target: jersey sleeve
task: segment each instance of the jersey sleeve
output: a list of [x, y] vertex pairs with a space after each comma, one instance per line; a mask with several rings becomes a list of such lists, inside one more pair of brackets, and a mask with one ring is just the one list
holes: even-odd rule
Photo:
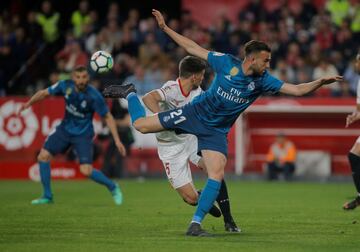
[[230, 60], [230, 56], [226, 54], [218, 52], [210, 51], [208, 54], [208, 58], [207, 60], [209, 64], [214, 71], [218, 73], [222, 71], [227, 64], [228, 64]]
[[66, 81], [64, 80], [60, 81], [59, 81], [52, 85], [48, 88], [48, 91], [50, 95], [65, 95], [66, 83]]
[[277, 93], [281, 88], [284, 82], [280, 80], [266, 72], [263, 81], [263, 90], [264, 92]]
[[109, 109], [106, 103], [104, 98], [99, 94], [101, 93], [96, 93], [95, 97], [94, 108], [95, 112], [99, 114], [102, 118], [103, 117], [109, 112]]
[[168, 101], [176, 97], [177, 91], [177, 84], [175, 83], [166, 82], [160, 89], [157, 89], [157, 93], [158, 92], [160, 96], [162, 101]]

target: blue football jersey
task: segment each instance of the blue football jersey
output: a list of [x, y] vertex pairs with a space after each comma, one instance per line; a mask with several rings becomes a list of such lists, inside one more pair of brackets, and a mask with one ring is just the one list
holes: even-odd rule
[[59, 95], [64, 96], [65, 100], [65, 113], [64, 118], [61, 123], [61, 126], [69, 133], [73, 135], [94, 134], [93, 123], [92, 123], [94, 112], [97, 112], [103, 118], [109, 110], [107, 105], [104, 99], [100, 93], [93, 87], [89, 85], [86, 87], [85, 91], [81, 92], [77, 92], [75, 88], [75, 84], [73, 80], [64, 80], [56, 83], [49, 87], [48, 90], [51, 95]]
[[210, 65], [215, 72], [215, 76], [210, 88], [192, 101], [192, 105], [196, 111], [198, 118], [206, 124], [223, 133], [227, 133], [240, 114], [256, 100], [261, 94], [270, 92], [274, 93], [279, 91], [283, 82], [272, 76], [266, 71], [260, 76], [245, 76], [242, 70], [242, 61], [232, 55], [215, 52], [209, 52], [208, 57], [208, 61]]

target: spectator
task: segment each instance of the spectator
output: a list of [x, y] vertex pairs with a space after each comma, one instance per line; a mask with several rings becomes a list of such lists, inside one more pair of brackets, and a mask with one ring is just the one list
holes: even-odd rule
[[294, 144], [289, 140], [287, 138], [284, 134], [280, 133], [276, 136], [276, 141], [272, 144], [267, 155], [267, 164], [268, 180], [277, 180], [279, 172], [284, 174], [284, 178], [288, 181], [292, 179], [295, 169], [296, 152], [296, 148]]
[[45, 0], [42, 4], [41, 6], [41, 10], [42, 11], [37, 14], [37, 21], [40, 25], [42, 28], [43, 35], [44, 37], [44, 41], [51, 43], [55, 42], [59, 37], [60, 33], [59, 31], [58, 24], [60, 19], [60, 15], [59, 13], [54, 11], [52, 7], [52, 5], [50, 1]]
[[[314, 69], [313, 75], [313, 79], [316, 79], [320, 77], [328, 77], [334, 75], [339, 75], [338, 71], [333, 64], [331, 64], [327, 58], [322, 58], [320, 61], [319, 65]], [[331, 84], [323, 87], [320, 91], [316, 91], [315, 93], [316, 95], [325, 96], [323, 95], [328, 96], [329, 94], [332, 96], [337, 96], [341, 95], [341, 88], [339, 82], [335, 82]]]
[[[116, 76], [121, 76], [121, 80], [134, 73], [133, 62], [139, 62], [148, 71], [158, 65], [160, 69], [154, 75], [172, 75], [174, 71], [168, 71], [164, 65], [173, 64], [186, 56], [185, 51], [179, 47], [156, 26], [155, 20], [140, 9], [128, 9], [128, 6], [124, 6], [113, 0], [96, 10], [89, 10], [89, 0], [79, 0], [73, 9], [74, 4], [60, 3], [63, 10], [68, 10], [69, 20], [62, 20], [66, 13], [60, 15], [52, 6], [53, 1], [41, 0], [41, 12], [36, 13], [30, 9], [25, 8], [31, 5], [21, 5], [24, 9], [14, 11], [12, 4], [6, 4], [0, 15], [0, 89], [2, 94], [24, 94], [29, 85], [35, 87], [37, 83], [43, 83], [54, 70], [64, 74], [71, 68], [66, 56], [60, 63], [54, 61], [54, 56], [64, 49], [64, 33], [71, 30], [75, 39], [79, 39], [84, 48], [83, 52], [89, 55], [98, 50], [103, 50], [112, 53], [114, 59], [130, 57], [130, 62], [116, 65]], [[221, 14], [211, 19], [212, 27], [201, 27], [190, 11], [185, 10], [180, 13], [173, 13], [169, 18], [169, 27], [175, 31], [180, 32], [205, 48], [211, 48], [231, 54], [239, 58], [243, 57], [243, 45], [251, 39], [266, 41], [273, 50], [271, 68], [275, 68], [279, 61], [286, 60], [286, 71], [277, 69], [275, 71], [291, 80], [305, 80], [312, 76], [313, 70], [319, 66], [320, 59], [325, 55], [330, 58], [332, 63], [339, 73], [343, 74], [346, 68], [346, 64], [359, 49], [360, 25], [360, 4], [355, 1], [334, 0], [328, 1], [328, 9], [337, 10], [333, 5], [349, 5], [348, 11], [339, 10], [344, 13], [338, 25], [333, 24], [332, 19], [337, 13], [327, 11], [324, 1], [319, 1], [314, 9], [314, 3], [308, 0], [294, 1], [280, 0], [270, 8], [268, 1], [252, 0], [238, 12], [239, 22], [228, 22], [228, 16]], [[11, 82], [12, 89], [7, 88], [9, 81], [23, 64], [24, 60], [27, 60], [34, 55], [33, 63], [26, 68], [22, 75]], [[334, 92], [330, 89], [321, 95], [343, 95], [348, 92], [340, 85], [339, 91]], [[58, 69], [57, 65], [65, 65], [65, 68]], [[26, 88], [21, 84], [26, 80]], [[154, 65], [152, 59], [158, 60]]]
[[336, 26], [340, 26], [344, 18], [345, 18], [349, 15], [350, 5], [349, 1], [347, 0], [328, 0], [326, 4], [326, 9], [330, 12], [332, 21]]
[[144, 67], [141, 65], [137, 65], [135, 68], [134, 74], [125, 79], [125, 83], [133, 83], [137, 88], [137, 93], [140, 95], [144, 95], [150, 91], [154, 89], [156, 89], [160, 87], [162, 83], [158, 83], [153, 81], [151, 77], [148, 76], [145, 71]]
[[71, 22], [73, 26], [73, 32], [76, 38], [80, 38], [83, 35], [84, 31], [83, 29], [84, 25], [89, 24], [90, 24], [91, 20], [89, 13], [89, 4], [87, 0], [81, 0], [79, 3], [79, 9], [73, 12], [71, 18]]
[[74, 66], [82, 65], [86, 66], [88, 62], [88, 57], [86, 53], [82, 50], [80, 43], [78, 40], [76, 40], [70, 36], [67, 41], [65, 46], [63, 50], [62, 50], [58, 53], [57, 54], [55, 58], [58, 60], [60, 59], [64, 59], [65, 61], [65, 70], [69, 72], [70, 72], [76, 67]]
[[345, 71], [344, 76], [344, 80], [348, 83], [350, 91], [353, 96], [356, 96], [357, 94], [358, 84], [360, 81], [360, 76], [357, 72], [356, 67], [356, 59], [353, 59], [348, 66]]

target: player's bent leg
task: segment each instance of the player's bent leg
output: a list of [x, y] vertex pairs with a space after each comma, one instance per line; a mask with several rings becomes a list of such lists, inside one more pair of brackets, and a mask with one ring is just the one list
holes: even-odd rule
[[93, 168], [91, 164], [81, 164], [80, 167], [80, 171], [86, 176], [97, 183], [101, 184], [107, 187], [108, 189], [111, 193], [115, 204], [117, 205], [121, 205], [123, 201], [123, 196], [120, 188], [118, 184], [115, 183], [104, 175], [101, 171], [94, 169]]
[[51, 189], [51, 174], [50, 161], [52, 157], [52, 156], [49, 151], [45, 150], [47, 149], [42, 148], [37, 158], [39, 166], [40, 177], [43, 189], [43, 195], [39, 198], [32, 200], [30, 203], [34, 205], [49, 204], [53, 203], [53, 195]]
[[159, 132], [164, 130], [164, 128], [161, 124], [158, 115], [156, 115], [158, 114], [146, 117], [141, 117], [137, 119], [137, 120], [133, 122], [133, 127], [134, 125], [135, 129], [144, 134], [148, 133], [152, 133]]

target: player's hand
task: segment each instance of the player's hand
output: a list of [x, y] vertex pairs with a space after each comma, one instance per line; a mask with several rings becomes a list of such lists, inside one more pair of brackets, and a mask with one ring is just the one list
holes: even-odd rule
[[117, 142], [115, 143], [117, 148], [119, 152], [122, 156], [126, 156], [126, 149], [124, 145], [119, 141], [115, 141]]
[[28, 107], [26, 103], [22, 103], [17, 112], [17, 115], [19, 115], [25, 110], [29, 107], [29, 105]]
[[158, 10], [154, 9], [152, 9], [152, 13], [155, 17], [157, 21], [158, 25], [160, 28], [160, 29], [164, 30], [164, 29], [166, 26], [166, 24], [163, 16]]
[[346, 126], [345, 126], [346, 128], [351, 124], [356, 121], [360, 119], [360, 113], [357, 111], [356, 111], [351, 114], [347, 116], [346, 121]]
[[330, 84], [334, 82], [341, 81], [343, 80], [343, 77], [341, 76], [333, 76], [331, 77], [323, 78], [320, 80], [322, 85], [326, 85]]

